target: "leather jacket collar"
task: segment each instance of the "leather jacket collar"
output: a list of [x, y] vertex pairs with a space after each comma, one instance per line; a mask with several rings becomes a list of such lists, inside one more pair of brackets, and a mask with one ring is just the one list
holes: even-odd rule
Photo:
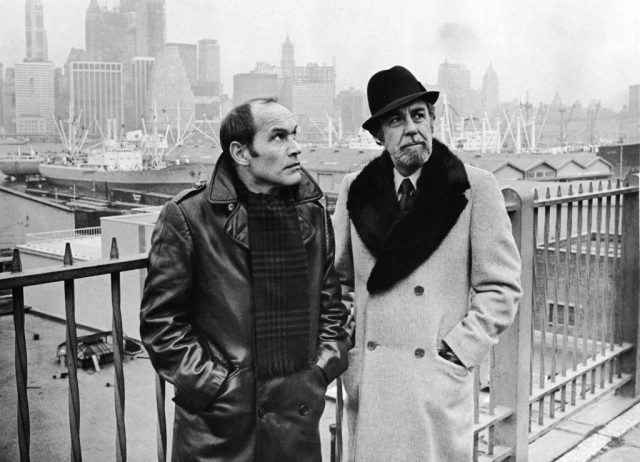
[[[227, 155], [221, 155], [212, 175], [211, 180], [207, 186], [207, 197], [211, 204], [225, 205], [229, 213], [224, 226], [225, 233], [238, 244], [249, 249], [248, 223], [246, 208], [238, 198], [234, 176], [236, 175], [230, 160]], [[296, 205], [319, 200], [324, 196], [321, 189], [306, 170], [302, 168], [302, 181], [292, 189], [293, 197]], [[308, 243], [313, 237], [316, 231], [309, 221], [304, 216], [298, 207], [298, 216], [303, 242]]]

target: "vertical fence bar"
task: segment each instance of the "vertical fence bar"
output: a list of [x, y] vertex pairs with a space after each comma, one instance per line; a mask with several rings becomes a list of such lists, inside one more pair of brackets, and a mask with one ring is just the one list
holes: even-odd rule
[[[127, 458], [126, 432], [125, 423], [125, 389], [123, 365], [123, 352], [124, 340], [122, 324], [121, 303], [121, 295], [120, 272], [113, 272], [111, 276], [112, 320], [112, 330], [114, 357], [115, 381], [114, 397], [115, 403], [116, 427], [116, 458], [117, 462], [126, 462]], [[110, 259], [118, 259], [119, 255], [115, 236], [112, 240], [110, 252]]]
[[[596, 353], [596, 334], [595, 334], [597, 327], [595, 321], [595, 308], [589, 292], [591, 287], [593, 267], [591, 260], [592, 234], [593, 212], [593, 200], [590, 195], [587, 201], [587, 221], [586, 225], [587, 229], [586, 236], [586, 270], [587, 282], [585, 290], [586, 294], [586, 311], [588, 319], [588, 335], [591, 339], [592, 343], [591, 348], [591, 353], [587, 352], [587, 357], [591, 356], [594, 360]], [[592, 183], [590, 183], [588, 192], [592, 195], [593, 191]]]
[[[27, 352], [25, 332], [24, 291], [22, 287], [12, 290], [14, 328], [15, 336], [15, 361], [16, 383], [18, 399], [18, 437], [20, 457], [20, 461], [27, 462], [30, 460], [30, 420], [27, 387], [28, 379], [28, 371]], [[14, 249], [11, 270], [12, 274], [22, 272], [22, 267], [20, 255], [18, 249]]]
[[[564, 321], [568, 331], [569, 319], [569, 308], [571, 300], [571, 265], [570, 265], [572, 253], [573, 200], [567, 203], [567, 221], [565, 253], [565, 314]], [[575, 299], [573, 311], [573, 324], [571, 332], [573, 341], [571, 346], [572, 352], [572, 369], [577, 371], [577, 351], [578, 347], [577, 338], [577, 334], [578, 303]], [[569, 197], [573, 195], [573, 190], [570, 184], [568, 192]]]
[[[549, 288], [548, 290], [549, 263], [548, 252], [549, 244], [550, 210], [550, 206], [546, 205], [544, 208], [543, 254], [543, 283], [544, 291], [543, 302], [540, 306], [544, 313], [542, 327], [541, 355], [545, 355], [546, 347], [546, 327], [549, 322], [548, 310]], [[556, 338], [555, 325], [552, 323], [552, 349], [550, 357], [550, 381], [555, 384], [556, 364], [555, 352], [556, 350]], [[542, 376], [541, 379], [542, 387], [544, 387], [546, 375], [546, 371], [541, 371]], [[545, 199], [550, 199], [550, 191], [547, 187], [545, 195]]]
[[[75, 462], [80, 462], [82, 458], [80, 440], [80, 407], [77, 371], [77, 332], [75, 318], [75, 295], [74, 280], [64, 281], [66, 323], [66, 351], [67, 365], [69, 372], [69, 412], [71, 439], [71, 460]], [[69, 243], [65, 245], [64, 265], [68, 266], [73, 264], [73, 260]]]
[[[639, 257], [640, 252], [639, 237], [639, 210], [638, 191], [624, 196], [622, 207], [622, 226], [623, 246], [621, 266], [622, 297], [619, 301], [621, 306], [622, 340], [631, 343], [636, 346], [630, 353], [623, 356], [621, 362], [621, 368], [623, 373], [631, 374], [632, 378], [621, 390], [623, 395], [635, 397], [640, 393], [640, 369], [638, 365], [640, 361], [640, 328], [638, 288], [640, 284]], [[630, 180], [630, 186], [638, 187], [639, 182], [637, 173], [629, 176]]]
[[157, 453], [159, 462], [166, 462], [167, 452], [167, 434], [165, 408], [165, 381], [156, 372], [155, 376], [156, 394], [156, 403], [158, 419], [157, 440]]
[[[581, 290], [582, 258], [583, 210], [583, 201], [578, 199], [577, 206], [577, 221], [576, 226], [577, 230], [576, 243], [576, 276], [575, 280], [576, 288], [576, 309], [580, 319], [582, 334], [582, 347], [580, 351], [580, 359], [583, 365], [586, 365], [587, 337], [587, 320], [586, 303], [581, 305], [581, 300], [583, 300], [584, 296]], [[582, 184], [580, 184], [578, 190], [579, 195], [583, 194]], [[580, 331], [577, 325], [575, 330]]]
[[[600, 290], [602, 285], [600, 280], [602, 272], [601, 269], [601, 251], [602, 247], [601, 242], [601, 237], [603, 200], [602, 197], [598, 197], [597, 201], [596, 220], [596, 244], [595, 271], [595, 305], [599, 311], [595, 319], [596, 325], [601, 324], [600, 327], [598, 336], [601, 343], [600, 348], [600, 353], [604, 355], [605, 351], [605, 333], [606, 325], [605, 308], [602, 302], [603, 298]], [[602, 182], [599, 182], [598, 188], [598, 192], [602, 192]]]
[[510, 417], [497, 423], [495, 429], [495, 438], [496, 444], [512, 448], [513, 459], [523, 462], [528, 461], [529, 402], [530, 374], [514, 374], [513, 370], [518, 370], [530, 364], [531, 348], [531, 329], [533, 306], [533, 269], [535, 257], [533, 218], [533, 195], [531, 189], [522, 185], [502, 190], [507, 203], [516, 203], [516, 210], [510, 214], [513, 234], [522, 258], [522, 274], [521, 278], [524, 296], [521, 301], [513, 324], [501, 335], [500, 340], [495, 347], [495, 364], [491, 387], [494, 393], [496, 405], [506, 406], [514, 411]]
[[[619, 191], [616, 196], [614, 215], [614, 234], [615, 238], [614, 245], [614, 267], [615, 281], [622, 281], [622, 275], [620, 271], [621, 267], [622, 250], [621, 223], [622, 195]], [[621, 307], [619, 303], [623, 300], [622, 291], [623, 284], [619, 283], [615, 283], [613, 300], [617, 301], [614, 305], [615, 342], [620, 346], [622, 345], [621, 324]], [[620, 189], [620, 180], [618, 179], [616, 184], [617, 189]]]
[[[559, 293], [560, 265], [561, 226], [562, 224], [562, 203], [557, 203], [555, 211], [555, 228], [554, 232], [555, 248], [554, 264], [555, 262], [554, 287], [554, 310], [553, 314], [554, 332], [558, 330]], [[566, 376], [567, 362], [566, 364], [567, 348], [567, 336], [566, 323], [565, 321], [562, 331], [561, 369], [563, 377]], [[564, 313], [566, 314], [568, 307], [568, 301], [565, 299]], [[557, 192], [559, 198], [562, 194], [561, 187], [559, 185]], [[558, 351], [554, 349], [554, 357]]]
[[609, 193], [606, 198], [605, 213], [605, 235], [604, 270], [605, 274], [604, 283], [604, 301], [603, 303], [607, 314], [609, 327], [608, 336], [610, 351], [614, 351], [614, 323], [613, 308], [610, 302], [610, 295], [612, 274], [611, 271], [610, 258], [611, 252], [610, 253], [611, 215], [612, 200], [611, 189], [611, 183], [610, 179], [607, 185], [607, 190]]
[[[535, 312], [536, 306], [539, 306], [536, 295], [538, 286], [537, 265], [537, 243], [538, 223], [539, 209], [534, 205], [538, 198], [536, 189], [533, 193], [533, 202], [532, 209], [533, 217], [532, 242], [531, 252], [533, 256], [532, 261], [532, 290], [531, 297], [532, 321], [530, 324], [531, 337], [530, 342], [531, 343], [530, 350], [532, 353], [530, 356], [530, 388], [529, 393], [532, 394], [534, 381], [533, 377], [535, 349]], [[540, 373], [542, 377], [544, 373], [544, 355], [540, 354]], [[543, 387], [544, 383], [540, 378], [538, 386]]]

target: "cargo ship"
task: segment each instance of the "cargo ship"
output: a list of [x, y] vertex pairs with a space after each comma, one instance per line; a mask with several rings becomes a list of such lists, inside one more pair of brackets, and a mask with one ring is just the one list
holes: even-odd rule
[[156, 128], [150, 133], [139, 130], [127, 133], [116, 140], [116, 127], [109, 125], [106, 135], [102, 141], [94, 146], [84, 149], [86, 137], [76, 136], [76, 128], [72, 125], [67, 136], [61, 124], [56, 126], [65, 146], [64, 153], [57, 158], [38, 164], [38, 174], [52, 184], [65, 187], [76, 186], [98, 191], [107, 191], [113, 188], [125, 189], [166, 194], [175, 194], [209, 178], [212, 173], [217, 156], [212, 154], [198, 157], [181, 157], [174, 151], [173, 161], [168, 162], [166, 135], [159, 133]]

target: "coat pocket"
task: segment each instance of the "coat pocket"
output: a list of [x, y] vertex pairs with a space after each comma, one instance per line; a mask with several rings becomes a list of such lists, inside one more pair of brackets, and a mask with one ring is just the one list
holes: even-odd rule
[[222, 397], [227, 395], [233, 391], [239, 375], [241, 375], [247, 368], [238, 368], [229, 373], [225, 379], [220, 385], [213, 399], [207, 403], [203, 403], [201, 399], [196, 398], [197, 393], [193, 393], [187, 390], [176, 388], [174, 397], [172, 399], [175, 404], [190, 412], [205, 412], [211, 409], [218, 401]]

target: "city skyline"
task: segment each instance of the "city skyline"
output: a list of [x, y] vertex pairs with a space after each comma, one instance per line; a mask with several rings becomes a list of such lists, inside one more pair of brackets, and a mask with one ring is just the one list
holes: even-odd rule
[[[587, 105], [593, 98], [618, 109], [628, 102], [628, 86], [640, 82], [639, 2], [628, 0], [613, 2], [604, 9], [595, 1], [567, 1], [557, 5], [550, 0], [517, 3], [500, 1], [485, 5], [465, 1], [403, 2], [370, 5], [364, 2], [311, 1], [294, 7], [290, 2], [275, 0], [267, 6], [256, 0], [245, 1], [241, 10], [232, 2], [197, 0], [182, 2], [166, 0], [167, 41], [174, 43], [197, 43], [202, 37], [217, 40], [220, 46], [223, 91], [232, 96], [233, 75], [250, 71], [259, 60], [279, 65], [281, 46], [288, 33], [296, 51], [296, 66], [312, 62], [336, 66], [336, 91], [353, 88], [364, 90], [369, 76], [376, 71], [399, 63], [408, 67], [427, 85], [436, 83], [438, 67], [445, 60], [467, 66], [471, 73], [471, 88], [480, 88], [484, 72], [492, 65], [500, 80], [500, 100], [528, 99], [533, 103], [550, 101], [557, 92], [566, 105], [577, 99]], [[85, 48], [84, 19], [89, 0], [43, 0], [50, 59], [58, 68], [63, 65], [71, 48]], [[25, 59], [24, 0], [12, 0], [4, 9], [0, 22], [0, 62], [9, 68]], [[98, 4], [112, 7], [118, 4], [118, 0], [100, 0]]]

